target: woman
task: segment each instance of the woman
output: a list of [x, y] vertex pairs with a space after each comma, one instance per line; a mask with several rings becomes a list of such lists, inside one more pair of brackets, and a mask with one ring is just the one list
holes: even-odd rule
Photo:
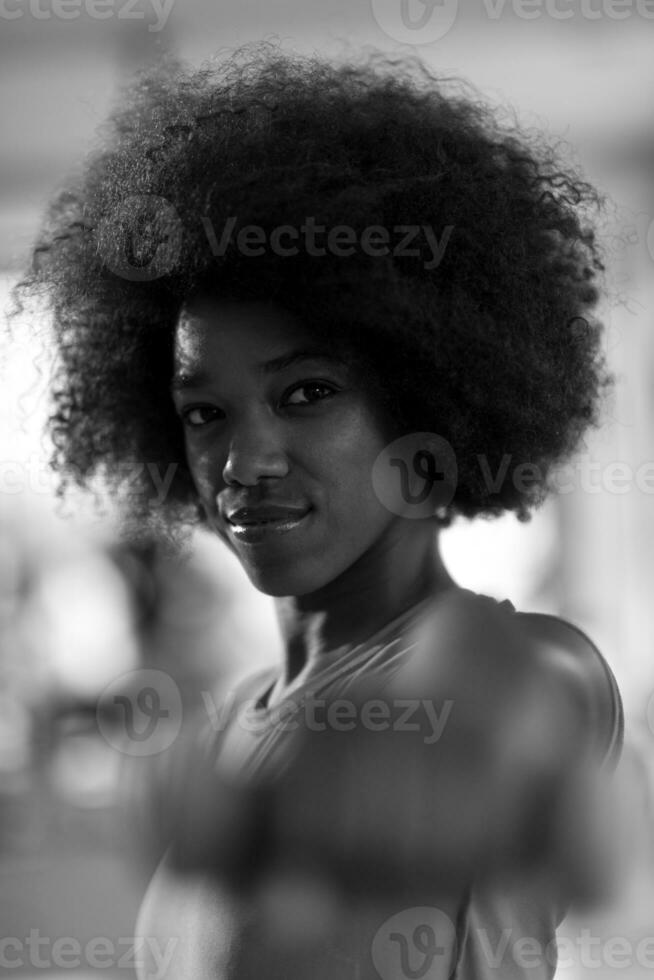
[[[613, 679], [594, 646], [573, 628], [549, 617], [518, 617], [456, 589], [438, 553], [438, 530], [456, 516], [528, 515], [546, 496], [554, 466], [572, 453], [595, 416], [605, 377], [594, 311], [602, 262], [588, 218], [598, 196], [546, 146], [500, 126], [490, 110], [456, 83], [435, 79], [420, 62], [372, 58], [365, 64], [340, 67], [261, 44], [198, 72], [165, 66], [133, 86], [105, 129], [103, 145], [52, 205], [22, 289], [48, 293], [62, 362], [51, 425], [61, 479], [85, 484], [98, 472], [119, 493], [128, 473], [127, 518], [133, 530], [204, 523], [237, 555], [254, 586], [275, 598], [285, 651], [283, 670], [253, 677], [238, 693], [234, 719], [211, 746], [209, 762], [224, 771], [289, 772], [272, 801], [276, 857], [310, 853], [298, 877], [273, 875], [274, 860], [254, 862], [255, 838], [244, 834], [251, 873], [246, 886], [215, 875], [177, 879], [165, 859], [145, 903], [142, 930], [179, 939], [170, 977], [267, 976], [450, 975], [552, 976], [554, 932], [562, 904], [542, 870], [554, 824], [550, 804], [570, 756], [585, 760], [588, 747], [614, 760], [621, 739], [621, 708]], [[370, 738], [369, 701], [388, 695], [391, 713], [409, 689], [428, 705], [449, 690], [454, 720], [432, 714], [432, 752], [427, 737], [399, 748], [399, 719], [382, 713], [389, 738]], [[282, 704], [301, 714], [307, 732], [310, 701], [324, 711], [347, 698], [351, 735], [333, 744], [334, 716], [323, 718], [327, 739], [306, 738], [280, 719]], [[219, 818], [203, 800], [177, 841], [178, 864], [202, 864]], [[386, 922], [412, 906], [428, 918], [382, 941]], [[434, 831], [427, 886], [419, 858], [428, 836], [411, 837], [425, 821]], [[533, 851], [529, 875], [507, 883], [499, 874]], [[538, 964], [516, 953], [517, 938], [540, 944]], [[354, 782], [341, 779], [350, 750], [361, 761]], [[345, 879], [368, 846], [363, 883]], [[341, 829], [320, 822], [331, 806]], [[251, 709], [249, 725], [236, 710], [244, 701]]]

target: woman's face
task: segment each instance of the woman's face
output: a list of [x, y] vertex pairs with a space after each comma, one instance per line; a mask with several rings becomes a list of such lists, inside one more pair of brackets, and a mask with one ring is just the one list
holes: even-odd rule
[[184, 428], [187, 461], [210, 526], [221, 536], [238, 557], [254, 586], [274, 596], [304, 595], [316, 591], [339, 577], [379, 541], [398, 519], [381, 504], [373, 490], [370, 474], [377, 455], [396, 436], [392, 424], [363, 388], [351, 369], [325, 342], [317, 341], [287, 312], [266, 303], [229, 303], [201, 297], [183, 310], [176, 332], [173, 398]]

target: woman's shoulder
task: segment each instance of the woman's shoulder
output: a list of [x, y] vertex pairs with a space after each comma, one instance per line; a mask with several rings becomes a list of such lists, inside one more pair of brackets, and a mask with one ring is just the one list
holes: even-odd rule
[[457, 587], [454, 591], [467, 603], [469, 612], [476, 607], [488, 610], [492, 621], [504, 620], [509, 630], [517, 629], [524, 635], [528, 646], [538, 660], [539, 667], [569, 690], [585, 708], [589, 725], [596, 734], [598, 750], [607, 765], [611, 767], [618, 763], [624, 739], [624, 717], [622, 701], [615, 677], [607, 661], [596, 645], [581, 628], [556, 615], [518, 610], [509, 599], [502, 600], [466, 589]]
[[591, 719], [600, 739], [599, 750], [608, 764], [616, 764], [621, 752], [624, 736], [624, 717], [622, 701], [615, 677], [607, 661], [597, 646], [582, 629], [566, 620], [554, 615], [529, 612], [516, 612], [516, 621], [538, 645], [550, 667], [581, 688], [585, 695], [592, 714]]
[[607, 661], [597, 646], [582, 629], [557, 615], [517, 610], [510, 600], [501, 601], [487, 596], [479, 595], [480, 601], [490, 602], [505, 612], [536, 647], [543, 666], [579, 692], [590, 712], [590, 723], [597, 734], [599, 752], [608, 765], [616, 764], [620, 756], [624, 738], [624, 717], [622, 701], [615, 677]]

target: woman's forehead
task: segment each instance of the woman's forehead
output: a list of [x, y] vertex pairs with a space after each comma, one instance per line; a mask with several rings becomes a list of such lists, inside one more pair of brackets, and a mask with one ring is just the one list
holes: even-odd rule
[[264, 302], [243, 302], [202, 297], [182, 309], [175, 331], [175, 364], [177, 373], [191, 374], [214, 362], [225, 365], [235, 361], [246, 362], [258, 367], [274, 369], [283, 367], [285, 362], [300, 354], [306, 359], [311, 355], [336, 361], [340, 360], [333, 344], [308, 329], [297, 317], [275, 304]]
[[286, 339], [294, 340], [304, 336], [309, 337], [309, 332], [297, 318], [279, 306], [270, 302], [227, 300], [200, 295], [185, 305], [180, 312], [175, 331], [176, 351], [189, 351], [199, 344], [243, 341], [251, 343], [255, 340], [263, 346], [277, 343]]

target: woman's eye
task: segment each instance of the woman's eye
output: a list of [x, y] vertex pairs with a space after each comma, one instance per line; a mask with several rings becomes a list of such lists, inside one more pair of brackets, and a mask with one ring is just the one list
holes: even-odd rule
[[336, 390], [332, 385], [322, 382], [305, 382], [291, 390], [283, 399], [285, 405], [302, 405], [311, 404], [321, 400], [334, 394]]
[[215, 420], [219, 415], [219, 410], [211, 406], [191, 406], [181, 412], [181, 417], [184, 424], [192, 428], [201, 426]]

